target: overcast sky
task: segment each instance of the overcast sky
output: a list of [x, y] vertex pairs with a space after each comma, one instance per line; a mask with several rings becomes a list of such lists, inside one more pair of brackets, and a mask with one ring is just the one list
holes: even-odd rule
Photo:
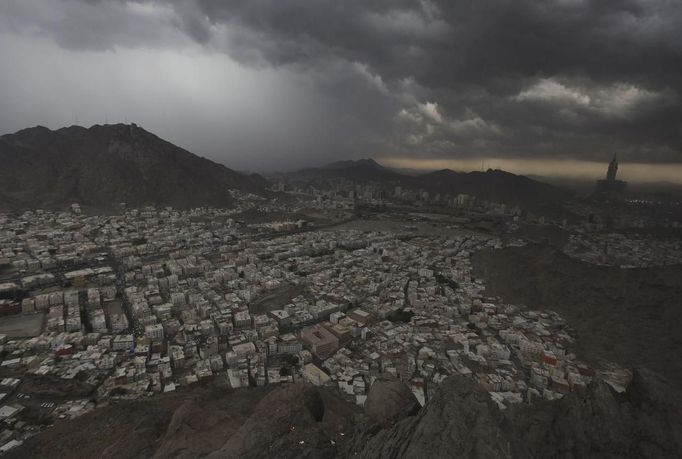
[[53, 128], [131, 121], [193, 152], [236, 168], [261, 171], [288, 170], [347, 158], [371, 157], [397, 160], [472, 160], [483, 158], [526, 161], [537, 158], [544, 163], [606, 161], [617, 151], [621, 163], [682, 163], [682, 1], [676, 0], [209, 0], [146, 1], [104, 0], [0, 0], [0, 134], [40, 124]]

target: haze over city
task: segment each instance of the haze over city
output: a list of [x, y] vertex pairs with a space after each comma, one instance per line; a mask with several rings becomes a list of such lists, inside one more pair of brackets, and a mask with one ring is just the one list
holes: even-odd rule
[[[609, 161], [616, 152], [623, 164], [674, 164], [677, 171], [682, 160], [682, 116], [681, 9], [679, 2], [663, 0], [591, 1], [586, 0], [369, 2], [185, 1], [5, 0], [0, 6], [0, 59], [7, 62], [0, 77], [0, 132], [9, 133], [33, 125], [59, 126], [133, 122], [193, 152], [240, 170], [274, 172], [362, 157], [393, 158], [418, 164], [422, 160], [458, 160], [460, 165], [487, 159], [531, 164], [535, 157], [543, 160], [529, 170], [558, 174], [551, 161], [560, 160], [571, 170], [571, 161]], [[649, 181], [670, 181], [675, 179], [655, 166]]]

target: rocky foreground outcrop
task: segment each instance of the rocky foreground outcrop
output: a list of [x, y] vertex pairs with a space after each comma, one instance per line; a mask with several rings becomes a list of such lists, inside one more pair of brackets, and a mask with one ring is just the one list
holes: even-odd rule
[[214, 459], [229, 457], [258, 458], [263, 457], [284, 457], [288, 458], [305, 457], [331, 458], [335, 456], [336, 451], [324, 428], [323, 422], [325, 413], [325, 406], [320, 392], [316, 388], [295, 384], [271, 393], [260, 402], [252, 416], [217, 450], [207, 457]]
[[591, 457], [616, 458], [671, 458], [682, 457], [682, 399], [679, 389], [649, 370], [635, 370], [633, 378], [625, 393], [617, 394], [605, 382], [598, 380], [584, 390], [571, 393], [559, 401], [517, 405], [505, 411], [499, 411], [482, 388], [473, 381], [459, 377], [451, 377], [442, 384], [439, 391], [416, 416], [405, 418], [391, 427], [365, 436], [358, 449], [359, 457], [380, 458], [465, 457], [470, 458], [578, 458]]
[[[466, 378], [454, 376], [445, 380], [424, 408], [419, 409], [410, 391], [398, 381], [380, 377], [372, 387], [364, 410], [342, 400], [333, 391], [297, 384], [270, 390], [257, 389], [224, 393], [213, 391], [198, 396], [187, 393], [184, 401], [169, 398], [131, 403], [130, 407], [137, 415], [122, 426], [115, 417], [127, 411], [126, 403], [108, 407], [49, 430], [29, 440], [25, 445], [10, 452], [7, 457], [81, 457], [85, 450], [90, 457], [233, 458], [322, 458], [345, 457], [380, 458], [584, 458], [682, 458], [682, 398], [680, 390], [658, 375], [646, 370], [636, 370], [625, 393], [617, 394], [604, 382], [597, 380], [586, 389], [574, 392], [557, 401], [515, 405], [501, 412], [480, 385]], [[87, 448], [73, 448], [74, 442], [88, 441]], [[148, 409], [153, 416], [142, 414]]]
[[383, 377], [379, 377], [373, 383], [370, 391], [364, 405], [364, 411], [368, 421], [384, 427], [404, 418], [416, 414], [420, 408], [420, 404], [409, 388], [403, 383], [395, 378]]

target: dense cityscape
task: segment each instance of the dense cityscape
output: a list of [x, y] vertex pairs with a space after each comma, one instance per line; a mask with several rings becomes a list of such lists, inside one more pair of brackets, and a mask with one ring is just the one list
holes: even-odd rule
[[[86, 215], [78, 204], [63, 212], [35, 210], [0, 217], [2, 358], [0, 365], [2, 450], [8, 450], [61, 419], [71, 419], [115, 401], [142, 398], [189, 388], [205, 381], [232, 389], [305, 381], [311, 385], [331, 387], [361, 407], [376, 376], [389, 374], [406, 383], [422, 406], [447, 375], [460, 374], [482, 385], [501, 411], [514, 404], [557, 399], [590, 383], [596, 372], [572, 352], [573, 331], [556, 312], [510, 303], [487, 294], [484, 280], [473, 275], [471, 257], [474, 252], [524, 246], [528, 241], [518, 236], [519, 225], [551, 226], [555, 223], [520, 213], [518, 208], [477, 200], [467, 195], [429, 197], [427, 192], [395, 192], [387, 200], [378, 186], [357, 187], [331, 181], [328, 190], [304, 190], [280, 183], [276, 188], [289, 188], [294, 200], [268, 201], [254, 195], [233, 192], [242, 204], [232, 209], [198, 208], [186, 211], [148, 207], [101, 215]], [[680, 241], [656, 242], [597, 229], [588, 223], [575, 225], [564, 249], [569, 256], [609, 264], [622, 257], [622, 265], [672, 263], [681, 253]], [[628, 372], [615, 366], [600, 374], [618, 391], [623, 391]], [[473, 222], [492, 218], [501, 223], [502, 231], [483, 231]], [[384, 214], [357, 210], [388, 205]], [[293, 215], [286, 220], [266, 219], [267, 215]]]

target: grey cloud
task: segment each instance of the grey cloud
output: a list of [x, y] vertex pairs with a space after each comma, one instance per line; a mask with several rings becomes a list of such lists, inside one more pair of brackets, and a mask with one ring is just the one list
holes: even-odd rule
[[185, 34], [173, 24], [177, 20], [176, 5], [163, 4], [155, 2], [112, 0], [4, 0], [0, 5], [0, 25], [16, 33], [32, 36], [43, 36], [51, 39], [64, 48], [78, 50], [111, 50], [117, 47], [176, 47], [189, 42]]
[[[315, 57], [317, 53], [333, 54], [346, 59], [364, 62], [388, 79], [411, 76], [429, 87], [450, 86], [455, 82], [474, 83], [482, 81], [491, 82], [506, 77], [525, 77], [568, 73], [585, 74], [591, 78], [611, 80], [613, 76], [641, 77], [646, 80], [672, 79], [674, 75], [667, 75], [655, 71], [665, 69], [680, 75], [678, 59], [682, 40], [679, 24], [682, 19], [682, 9], [677, 2], [666, 0], [592, 0], [578, 1], [544, 0], [485, 0], [474, 2], [461, 0], [409, 2], [381, 1], [344, 1], [322, 0], [317, 2], [264, 0], [255, 2], [243, 0], [197, 0], [196, 4], [214, 24], [234, 25], [276, 46], [266, 46], [262, 51], [271, 62], [279, 64]], [[291, 51], [292, 43], [300, 43], [299, 53]], [[506, 84], [495, 88], [503, 91]]]
[[[402, 147], [406, 154], [417, 154], [427, 150], [434, 154], [487, 154], [500, 150], [515, 154], [578, 154], [606, 158], [614, 147], [632, 152], [632, 159], [680, 160], [682, 135], [680, 127], [682, 80], [682, 4], [669, 0], [522, 0], [410, 2], [322, 1], [315, 2], [266, 0], [257, 2], [198, 0], [196, 4], [212, 22], [237, 31], [223, 44], [227, 52], [239, 57], [252, 51], [271, 65], [301, 65], [319, 69], [321, 59], [330, 56], [362, 64], [382, 79], [395, 99], [403, 98], [400, 82], [406, 78], [414, 80], [413, 103], [400, 109], [411, 109], [430, 100], [438, 101], [441, 112], [469, 127], [467, 113], [474, 112], [480, 124], [498, 128], [466, 131], [434, 128], [417, 143], [413, 133], [408, 134]], [[535, 94], [550, 83], [564, 89], [564, 95]], [[395, 142], [399, 134], [386, 134]]]
[[17, 33], [46, 36], [68, 49], [83, 50], [144, 47], [176, 50], [193, 44], [208, 53], [224, 53], [245, 66], [287, 72], [309, 83], [311, 103], [320, 116], [308, 139], [292, 140], [288, 152], [300, 145], [300, 158], [360, 155], [532, 155], [606, 159], [616, 148], [631, 160], [681, 161], [682, 145], [682, 4], [675, 0], [401, 0], [315, 0], [179, 0], [175, 1], [75, 0], [9, 0], [0, 5], [0, 22]]

